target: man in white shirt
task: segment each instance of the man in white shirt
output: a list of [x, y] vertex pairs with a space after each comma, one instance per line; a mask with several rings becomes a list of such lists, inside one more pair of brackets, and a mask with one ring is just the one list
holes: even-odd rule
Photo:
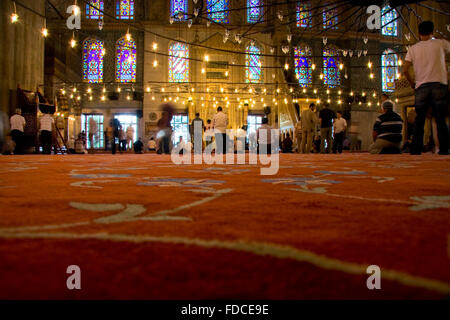
[[126, 141], [127, 139], [126, 145], [127, 143], [126, 147], [129, 149], [127, 150], [132, 150], [133, 146], [134, 139], [134, 135], [135, 131], [133, 126], [129, 125], [126, 130]]
[[[259, 147], [259, 153], [262, 154], [270, 154], [272, 153], [271, 140], [271, 132], [272, 128], [268, 123], [268, 118], [264, 117], [262, 120], [262, 124], [260, 128], [259, 127], [256, 133]], [[263, 135], [262, 132], [266, 132]]]
[[17, 109], [15, 114], [11, 117], [10, 121], [11, 135], [12, 139], [15, 143], [14, 155], [15, 154], [23, 154], [24, 132], [24, 128], [26, 124], [25, 118], [21, 115], [21, 110]]
[[226, 154], [227, 150], [227, 136], [226, 131], [228, 124], [228, 117], [223, 111], [222, 107], [218, 107], [216, 115], [213, 118], [213, 126], [215, 134], [216, 146], [216, 153], [219, 154]]
[[[411, 154], [419, 155], [422, 151], [425, 119], [429, 108], [432, 110], [432, 115], [436, 120], [440, 150], [439, 154], [448, 155], [448, 128], [446, 122], [447, 108], [448, 79], [445, 58], [446, 53], [450, 52], [450, 43], [446, 40], [433, 38], [434, 24], [430, 21], [425, 21], [419, 24], [419, 31], [420, 41], [409, 49], [406, 56], [403, 73], [413, 89], [415, 89], [415, 102], [416, 118], [415, 127], [411, 149]], [[415, 76], [415, 81], [409, 71], [413, 65]]]
[[39, 125], [41, 145], [43, 150], [43, 154], [51, 154], [54, 125], [54, 119], [52, 115], [48, 114], [45, 114], [40, 118]]
[[337, 111], [337, 117], [334, 121], [334, 134], [333, 149], [333, 153], [336, 154], [337, 152], [342, 153], [344, 137], [345, 135], [345, 131], [347, 127], [347, 123], [345, 119], [342, 116], [342, 111]]
[[93, 117], [90, 117], [89, 120], [89, 130], [88, 134], [90, 146], [91, 149], [94, 149], [94, 141], [96, 142], [98, 138], [97, 137], [98, 131], [98, 127], [97, 123]]

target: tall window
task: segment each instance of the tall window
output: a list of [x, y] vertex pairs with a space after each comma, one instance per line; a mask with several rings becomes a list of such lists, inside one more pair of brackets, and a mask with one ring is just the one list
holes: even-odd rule
[[89, 3], [86, 3], [86, 18], [89, 19], [101, 19], [103, 18], [104, 4], [103, 0], [90, 0]]
[[381, 33], [382, 31], [382, 35], [389, 36], [396, 36], [398, 35], [397, 22], [396, 20], [398, 16], [396, 10], [391, 8], [389, 5], [382, 7], [382, 13], [381, 22], [382, 28]]
[[116, 53], [116, 81], [124, 83], [132, 82], [136, 82], [136, 43], [131, 39], [128, 41], [125, 36], [117, 42]]
[[103, 81], [103, 63], [104, 45], [102, 41], [90, 38], [89, 38], [84, 41], [83, 46], [83, 80], [90, 83], [99, 83]]
[[247, 22], [250, 23], [256, 23], [262, 20], [263, 13], [263, 9], [262, 4], [263, 6], [263, 0], [247, 0]]
[[307, 87], [312, 84], [312, 58], [311, 60], [312, 52], [311, 47], [305, 45], [305, 46], [294, 47], [295, 70], [300, 87]]
[[134, 19], [134, 0], [117, 0], [116, 5], [116, 18], [121, 19], [127, 20], [131, 20]]
[[254, 45], [249, 45], [246, 50], [246, 83], [260, 83], [262, 80], [262, 67], [261, 58], [260, 53], [261, 55], [261, 49]]
[[[104, 148], [104, 142], [105, 144], [104, 137], [104, 116], [99, 114], [83, 114], [81, 118], [81, 128], [87, 133], [93, 135], [92, 139], [87, 139], [87, 150], [92, 148], [99, 149]], [[92, 122], [95, 121], [95, 124]], [[92, 144], [91, 143], [92, 140]]]
[[326, 29], [338, 29], [337, 25], [338, 23], [338, 10], [335, 5], [329, 5], [323, 8], [323, 28]]
[[189, 126], [189, 119], [188, 115], [182, 114], [177, 114], [179, 115], [174, 115], [172, 119], [171, 124], [173, 130], [172, 139], [173, 144], [175, 144], [179, 142], [180, 135], [182, 137], [184, 142], [190, 141]]
[[229, 0], [207, 0], [207, 7], [208, 19], [209, 19], [217, 23], [229, 23]]
[[331, 88], [335, 88], [340, 85], [340, 75], [339, 64], [340, 60], [338, 56], [338, 50], [331, 48], [327, 48], [323, 50], [323, 61], [324, 73], [323, 71], [324, 79], [324, 84]]
[[312, 24], [312, 17], [311, 6], [310, 2], [298, 2], [297, 4], [296, 15], [297, 27], [304, 27], [302, 28], [310, 27]]
[[381, 57], [382, 73], [382, 88], [384, 92], [393, 92], [395, 89], [395, 80], [397, 79], [398, 67], [397, 68], [398, 62], [398, 57], [396, 53], [391, 49], [387, 49]]
[[[171, 17], [172, 17], [177, 21], [187, 20], [188, 4], [188, 0], [171, 0]], [[180, 12], [183, 13], [183, 17], [180, 19], [178, 16], [179, 11]]]
[[189, 49], [187, 45], [179, 42], [174, 42], [169, 47], [169, 82], [189, 82]]

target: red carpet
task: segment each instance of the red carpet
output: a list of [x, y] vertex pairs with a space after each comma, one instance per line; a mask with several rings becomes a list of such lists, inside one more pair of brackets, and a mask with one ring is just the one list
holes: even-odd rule
[[[416, 156], [402, 155], [374, 156], [362, 154], [293, 156], [281, 155], [280, 171], [274, 176], [260, 176], [260, 166], [240, 165], [173, 165], [168, 156], [143, 155], [31, 156], [0, 157], [0, 299], [321, 299], [441, 299], [450, 297], [450, 178], [450, 158], [431, 155]], [[66, 286], [68, 265], [80, 265], [82, 290], [69, 291]], [[366, 267], [377, 264], [381, 269], [381, 290], [368, 290]]]

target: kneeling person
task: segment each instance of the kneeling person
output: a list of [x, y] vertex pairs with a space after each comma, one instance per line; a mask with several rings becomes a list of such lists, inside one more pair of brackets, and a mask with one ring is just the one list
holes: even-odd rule
[[387, 101], [383, 103], [382, 108], [383, 114], [378, 117], [374, 125], [373, 130], [373, 134], [374, 142], [369, 148], [370, 153], [375, 154], [379, 154], [385, 152], [389, 149], [391, 152], [388, 153], [400, 153], [400, 146], [402, 139], [402, 132], [403, 122], [401, 118], [398, 114], [393, 111], [393, 104]]

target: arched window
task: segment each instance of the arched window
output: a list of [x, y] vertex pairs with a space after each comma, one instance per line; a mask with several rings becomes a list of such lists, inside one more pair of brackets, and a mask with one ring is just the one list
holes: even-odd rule
[[323, 8], [323, 28], [326, 29], [338, 29], [337, 25], [338, 23], [338, 10], [336, 6], [337, 5], [329, 5]]
[[117, 0], [116, 5], [116, 18], [121, 19], [127, 20], [131, 20], [134, 19], [134, 0]]
[[263, 0], [247, 0], [247, 22], [250, 23], [256, 23], [262, 20], [263, 13], [263, 9], [262, 4], [263, 6]]
[[[171, 17], [172, 17], [177, 21], [182, 21], [187, 20], [188, 4], [188, 0], [171, 0]], [[181, 19], [178, 17], [178, 13], [180, 12], [184, 13], [183, 17]]]
[[246, 83], [260, 83], [262, 80], [262, 70], [261, 53], [261, 49], [255, 45], [249, 45], [246, 49]]
[[209, 19], [217, 23], [225, 23], [225, 24], [229, 23], [229, 0], [207, 0], [207, 9], [208, 19]]
[[312, 58], [312, 52], [311, 47], [305, 45], [303, 46], [294, 47], [294, 52], [295, 68], [296, 76], [301, 87], [307, 87], [312, 84], [312, 61], [311, 56]]
[[382, 29], [381, 31], [382, 35], [389, 36], [396, 36], [398, 35], [397, 22], [396, 20], [398, 16], [396, 10], [391, 8], [389, 5], [382, 7], [382, 12], [381, 21]]
[[179, 42], [175, 42], [170, 44], [169, 49], [169, 82], [189, 82], [189, 50], [188, 45]]
[[86, 18], [89, 19], [101, 19], [103, 18], [104, 4], [103, 0], [90, 0], [89, 3], [86, 3]]
[[323, 71], [324, 78], [324, 84], [331, 88], [335, 88], [340, 85], [340, 72], [339, 68], [340, 60], [337, 49], [332, 48], [325, 48], [323, 51], [323, 64], [324, 72]]
[[89, 38], [84, 41], [83, 46], [83, 81], [91, 83], [99, 83], [103, 81], [103, 64], [104, 46], [103, 41], [98, 40]]
[[311, 3], [309, 2], [298, 2], [297, 4], [296, 15], [297, 27], [304, 27], [302, 28], [310, 27], [312, 24], [312, 20]]
[[117, 42], [116, 51], [116, 81], [124, 83], [132, 82], [136, 82], [136, 44], [133, 39], [127, 40], [125, 36]]
[[381, 57], [382, 73], [382, 90], [385, 92], [393, 92], [395, 89], [395, 80], [397, 79], [398, 67], [397, 68], [398, 62], [398, 57], [396, 53], [391, 49], [387, 49]]

